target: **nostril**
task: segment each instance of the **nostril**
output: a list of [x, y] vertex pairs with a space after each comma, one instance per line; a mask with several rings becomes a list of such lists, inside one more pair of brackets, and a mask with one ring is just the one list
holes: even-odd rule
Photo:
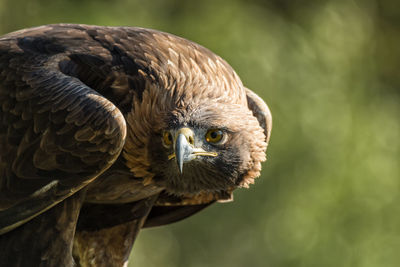
[[192, 136], [189, 136], [188, 140], [189, 144], [193, 145], [194, 144], [194, 140]]

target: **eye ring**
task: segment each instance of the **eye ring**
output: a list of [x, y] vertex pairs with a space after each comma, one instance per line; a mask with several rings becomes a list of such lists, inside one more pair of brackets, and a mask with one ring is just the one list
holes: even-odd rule
[[209, 143], [218, 143], [223, 139], [224, 135], [223, 131], [219, 129], [212, 129], [208, 130], [205, 136], [205, 140]]
[[173, 141], [172, 135], [169, 131], [165, 131], [163, 134], [163, 138], [162, 138], [164, 146], [168, 148], [169, 147], [172, 145]]

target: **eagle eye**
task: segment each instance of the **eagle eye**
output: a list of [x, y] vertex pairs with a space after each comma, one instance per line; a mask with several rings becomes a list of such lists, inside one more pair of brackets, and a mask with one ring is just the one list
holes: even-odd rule
[[166, 130], [163, 134], [163, 142], [164, 146], [169, 147], [172, 145], [173, 141], [173, 139], [171, 133], [167, 131]]
[[224, 135], [222, 131], [218, 129], [211, 129], [207, 131], [205, 138], [207, 142], [212, 143], [217, 143], [221, 141]]

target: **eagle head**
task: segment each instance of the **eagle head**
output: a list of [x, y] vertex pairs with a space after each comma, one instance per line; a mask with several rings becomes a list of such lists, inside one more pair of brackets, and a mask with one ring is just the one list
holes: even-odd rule
[[[249, 93], [256, 95], [244, 87], [240, 79], [229, 64], [206, 48], [179, 37], [154, 33], [144, 41], [153, 45], [140, 47], [135, 55], [142, 64], [138, 71], [137, 80], [141, 80], [144, 89], [133, 97], [132, 109], [127, 117], [128, 133], [124, 154], [128, 166], [136, 177], [142, 177], [145, 184], [154, 184], [163, 188], [169, 193], [176, 195], [221, 192], [231, 192], [234, 188], [242, 186], [247, 187], [260, 174], [261, 164], [265, 159], [269, 130], [263, 125], [264, 115], [257, 117], [257, 110], [250, 108]], [[259, 102], [268, 109], [263, 101], [256, 96]]]
[[154, 181], [163, 185], [168, 192], [175, 194], [228, 191], [240, 186], [249, 184], [260, 173], [261, 167], [260, 163], [265, 160], [265, 153], [266, 145], [264, 133], [257, 120], [249, 110], [237, 104], [225, 103], [212, 103], [208, 102], [194, 107], [176, 110], [166, 117], [166, 127], [153, 137], [153, 141], [148, 143], [148, 154], [154, 176]]

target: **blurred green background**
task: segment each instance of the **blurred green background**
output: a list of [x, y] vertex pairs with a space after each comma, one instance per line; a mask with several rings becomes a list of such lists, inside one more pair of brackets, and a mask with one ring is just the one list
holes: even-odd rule
[[4, 33], [22, 28], [44, 24], [61, 22], [149, 27], [173, 33], [204, 45], [223, 57], [233, 66], [246, 85], [261, 95], [268, 103], [273, 113], [274, 123], [267, 161], [264, 165], [262, 176], [249, 190], [236, 190], [234, 203], [217, 204], [186, 220], [172, 225], [143, 231], [135, 244], [130, 267], [268, 266], [277, 267], [301, 266], [332, 267], [342, 266], [383, 267], [400, 266], [400, 90], [400, 1], [367, 1], [337, 0], [328, 1], [284, 0], [167, 1], [111, 0], [0, 0], [0, 32]]

